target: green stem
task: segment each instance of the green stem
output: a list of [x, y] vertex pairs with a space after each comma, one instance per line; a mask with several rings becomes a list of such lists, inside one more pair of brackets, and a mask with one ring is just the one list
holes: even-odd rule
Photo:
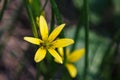
[[36, 80], [39, 80], [40, 76], [40, 63], [38, 63], [36, 64], [37, 70]]
[[[113, 39], [109, 45], [106, 51], [105, 50], [105, 55], [103, 59], [102, 65], [105, 65], [108, 61], [107, 60], [109, 60], [110, 63], [110, 60], [113, 60], [111, 59], [110, 58], [114, 55], [112, 53], [115, 51], [114, 46], [115, 42], [118, 43], [119, 43], [120, 35], [120, 29], [119, 29], [114, 36]], [[110, 56], [110, 54], [111, 54], [111, 55]]]
[[41, 12], [44, 10], [48, 2], [48, 0], [46, 0], [42, 9], [41, 8]]
[[4, 0], [3, 7], [0, 13], [0, 22], [2, 18], [7, 5], [7, 0]]
[[[26, 8], [30, 19], [30, 20], [32, 24], [32, 29], [34, 37], [38, 37], [37, 27], [36, 22], [31, 9], [29, 2], [26, 0], [25, 1]], [[37, 71], [36, 80], [39, 80], [40, 72], [40, 63], [38, 63], [36, 64], [37, 68]]]
[[71, 52], [75, 49], [76, 43], [78, 39], [79, 35], [79, 33], [80, 29], [83, 24], [83, 19], [82, 21], [83, 17], [83, 14], [81, 12], [81, 15], [79, 19], [79, 21], [77, 27], [75, 31], [74, 38], [74, 44], [72, 45]]
[[[55, 15], [57, 20], [57, 24], [60, 25], [62, 24], [62, 19], [59, 11], [56, 3], [55, 0], [50, 0], [51, 5], [52, 7], [52, 11], [53, 11]], [[66, 48], [64, 48], [64, 54], [65, 52], [64, 57], [64, 64], [66, 61]], [[60, 35], [61, 38], [64, 38], [65, 37], [63, 29]]]
[[52, 16], [51, 14], [51, 21], [50, 28], [50, 32], [52, 32], [54, 28], [55, 22], [54, 13], [52, 8], [51, 12]]
[[[106, 68], [109, 69], [107, 68], [111, 69], [112, 67], [110, 65], [114, 64], [113, 63], [113, 61], [115, 57], [113, 57], [119, 53], [117, 51], [119, 50], [119, 46], [120, 32], [120, 28], [116, 33], [112, 39], [111, 43], [109, 44], [107, 49], [104, 54], [105, 54], [102, 61], [100, 68], [99, 73], [104, 74], [105, 71], [106, 73]], [[107, 80], [112, 80], [112, 76], [111, 78], [112, 72], [110, 71], [107, 73], [108, 77], [106, 78], [110, 78]], [[105, 66], [109, 66], [109, 67], [105, 67]], [[120, 79], [116, 79], [114, 80], [118, 80]], [[116, 46], [115, 44], [116, 42]]]
[[83, 80], [87, 80], [87, 76], [88, 66], [88, 59], [89, 45], [89, 20], [88, 16], [89, 18], [88, 13], [88, 0], [84, 0], [84, 19], [85, 33], [85, 66], [84, 73]]
[[62, 24], [62, 19], [58, 9], [56, 4], [55, 0], [50, 0], [51, 4], [51, 5], [56, 16], [57, 22], [58, 20], [58, 25]]
[[[58, 11], [57, 5], [55, 1], [56, 0], [50, 0], [52, 8], [58, 22], [56, 23], [59, 25], [63, 24], [62, 23], [62, 20], [59, 10]], [[62, 31], [60, 35], [60, 37], [63, 37], [61, 38], [66, 37], [64, 35], [64, 31]]]
[[[57, 20], [57, 24], [60, 25], [62, 24], [62, 19], [59, 11], [57, 7], [57, 5], [55, 1], [56, 0], [50, 0], [52, 8], [53, 11], [55, 15]], [[60, 35], [61, 39], [62, 38], [66, 37], [64, 36], [64, 32], [63, 29]], [[66, 53], [64, 55], [64, 60], [66, 60]], [[64, 52], [66, 52], [66, 50], [64, 47]]]
[[37, 27], [34, 17], [32, 13], [32, 11], [30, 7], [29, 2], [26, 0], [25, 1], [26, 8], [30, 19], [30, 20], [32, 24], [32, 29], [34, 37], [38, 37]]

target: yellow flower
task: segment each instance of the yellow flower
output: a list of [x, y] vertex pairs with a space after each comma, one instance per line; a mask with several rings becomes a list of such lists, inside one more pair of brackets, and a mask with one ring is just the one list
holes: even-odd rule
[[65, 25], [66, 24], [62, 24], [54, 29], [48, 37], [49, 32], [48, 31], [48, 27], [46, 21], [43, 16], [40, 16], [39, 19], [39, 27], [41, 35], [41, 37], [42, 39], [31, 37], [24, 37], [24, 41], [25, 40], [33, 44], [38, 45], [40, 46], [36, 53], [34, 57], [34, 60], [37, 62], [39, 62], [45, 58], [47, 51], [56, 59], [61, 63], [63, 63], [61, 56], [59, 55], [55, 49], [55, 48], [64, 47], [69, 45], [75, 42], [71, 39], [66, 38], [60, 39], [56, 39], [56, 38], [60, 33], [64, 27]]
[[[67, 69], [69, 73], [72, 78], [75, 78], [77, 74], [77, 70], [73, 63], [77, 61], [84, 55], [85, 51], [85, 50], [83, 47], [82, 49], [76, 50], [71, 53], [70, 53], [69, 49], [66, 49], [66, 57], [65, 66]], [[64, 59], [64, 53], [63, 48], [58, 48], [58, 51], [62, 57], [63, 61]], [[54, 60], [59, 63], [56, 59]]]

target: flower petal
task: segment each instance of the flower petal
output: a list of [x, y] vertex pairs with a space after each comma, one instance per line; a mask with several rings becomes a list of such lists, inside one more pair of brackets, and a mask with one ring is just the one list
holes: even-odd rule
[[59, 48], [57, 49], [59, 53], [62, 57], [64, 57], [64, 53], [63, 48]]
[[60, 56], [54, 49], [50, 48], [49, 50], [48, 48], [49, 53], [58, 61], [60, 61], [58, 62], [62, 64], [63, 62], [61, 57]]
[[56, 59], [54, 57], [54, 61], [57, 63], [62, 64], [63, 62], [62, 63]]
[[69, 55], [67, 58], [67, 61], [70, 62], [75, 62], [81, 58], [84, 54], [85, 53], [85, 49], [84, 48], [82, 49], [76, 50], [74, 51], [70, 54]]
[[45, 58], [46, 53], [46, 49], [45, 49], [41, 47], [41, 48], [38, 49], [34, 57], [35, 62], [39, 62]]
[[47, 40], [48, 36], [48, 28], [47, 23], [44, 17], [42, 16], [40, 16], [39, 24], [40, 26], [40, 30], [41, 36], [43, 40]]
[[33, 44], [40, 45], [41, 41], [42, 43], [43, 41], [37, 38], [31, 37], [24, 37], [24, 41], [25, 40]]
[[63, 28], [64, 28], [65, 24], [61, 24], [61, 25], [55, 28], [50, 35], [48, 39], [49, 41], [50, 42], [51, 42], [59, 35]]
[[70, 53], [70, 49], [68, 48], [66, 48], [66, 56], [68, 57]]
[[52, 42], [52, 46], [55, 48], [58, 48], [67, 46], [74, 43], [75, 42], [71, 39], [66, 38], [62, 39], [58, 39]]
[[65, 65], [68, 71], [72, 78], [75, 78], [77, 74], [77, 72], [76, 67], [72, 64], [68, 64], [68, 63]]

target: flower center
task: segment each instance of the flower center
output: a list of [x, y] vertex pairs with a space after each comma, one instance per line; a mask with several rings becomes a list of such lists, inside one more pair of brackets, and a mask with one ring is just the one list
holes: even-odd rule
[[51, 46], [50, 42], [46, 41], [42, 43], [40, 43], [40, 46], [43, 46], [45, 48], [49, 48]]

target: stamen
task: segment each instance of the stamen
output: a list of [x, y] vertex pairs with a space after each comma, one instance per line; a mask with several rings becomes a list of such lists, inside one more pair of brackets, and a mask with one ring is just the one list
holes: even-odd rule
[[47, 48], [51, 47], [51, 44], [50, 43], [46, 41], [47, 42], [40, 43], [40, 46], [44, 46], [42, 47]]

